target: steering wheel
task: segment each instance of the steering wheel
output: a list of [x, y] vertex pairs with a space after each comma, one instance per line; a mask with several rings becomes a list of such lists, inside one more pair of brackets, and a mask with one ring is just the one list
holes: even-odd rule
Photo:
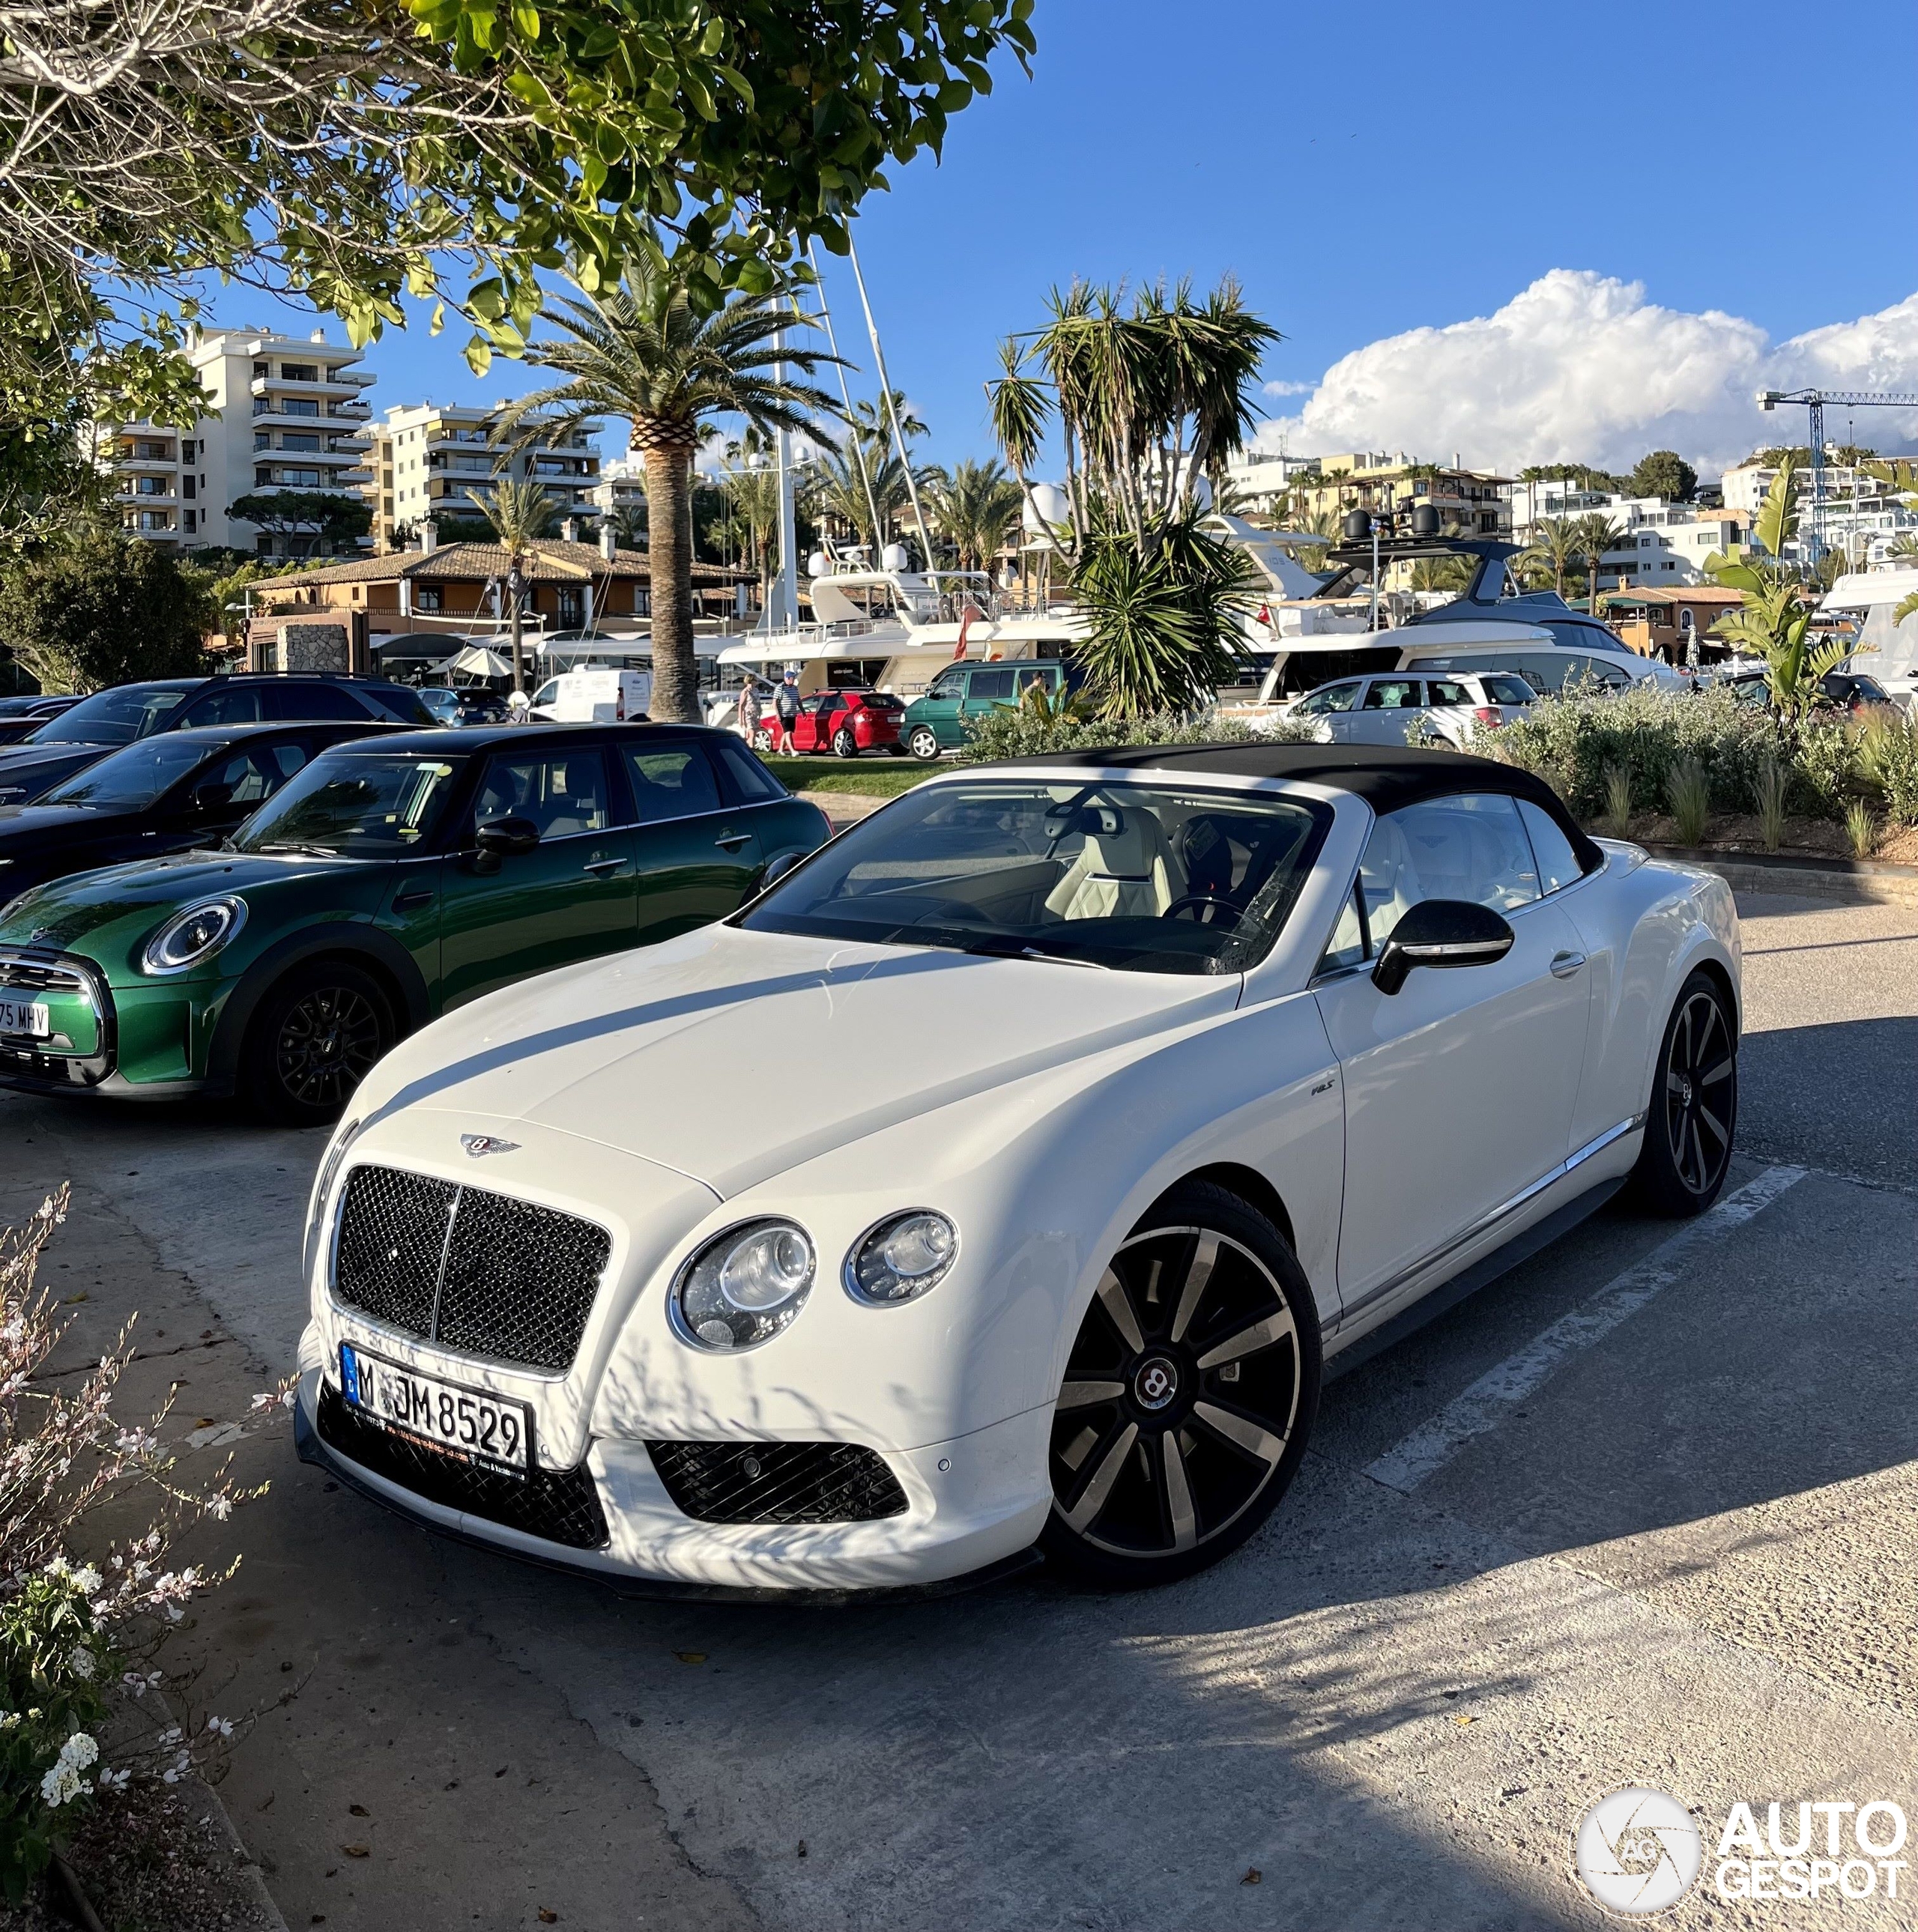
[[[1206, 908], [1216, 908], [1231, 915], [1231, 922], [1238, 923], [1244, 916], [1240, 908], [1228, 898], [1217, 895], [1201, 893], [1186, 896], [1173, 902], [1160, 916], [1168, 920], [1178, 918], [1189, 910], [1202, 914]], [[1202, 920], [1204, 923], [1217, 923], [1221, 922]]]

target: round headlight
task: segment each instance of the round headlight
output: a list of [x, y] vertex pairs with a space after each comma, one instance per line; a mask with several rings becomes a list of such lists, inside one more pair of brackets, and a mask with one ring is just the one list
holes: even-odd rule
[[815, 1258], [812, 1244], [803, 1230], [787, 1220], [762, 1220], [736, 1227], [709, 1241], [682, 1271], [670, 1298], [672, 1316], [683, 1337], [707, 1348], [722, 1351], [751, 1347], [771, 1338], [790, 1323], [803, 1304], [815, 1279]]
[[890, 1217], [870, 1229], [848, 1257], [846, 1286], [857, 1299], [888, 1306], [911, 1300], [933, 1288], [949, 1271], [959, 1252], [956, 1228], [948, 1218], [930, 1210], [914, 1210]]
[[244, 899], [232, 898], [209, 902], [177, 914], [167, 921], [149, 940], [141, 959], [143, 970], [150, 974], [161, 974], [182, 972], [212, 956], [238, 934], [245, 922], [248, 910]]

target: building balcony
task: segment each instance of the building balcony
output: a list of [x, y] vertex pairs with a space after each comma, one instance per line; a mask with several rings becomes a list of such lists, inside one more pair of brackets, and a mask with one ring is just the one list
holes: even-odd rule
[[148, 490], [122, 489], [116, 493], [116, 500], [122, 506], [136, 505], [142, 506], [174, 504], [178, 500], [177, 489], [170, 482], [164, 490]]
[[336, 397], [346, 400], [357, 400], [359, 391], [371, 382], [372, 377], [359, 378], [343, 371], [335, 376], [310, 380], [290, 379], [277, 375], [253, 376], [249, 385], [250, 392], [256, 399], [282, 392], [295, 396], [319, 398]]

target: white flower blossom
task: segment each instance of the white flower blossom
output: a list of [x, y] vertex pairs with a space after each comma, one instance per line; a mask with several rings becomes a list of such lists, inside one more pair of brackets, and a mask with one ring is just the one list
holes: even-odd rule
[[104, 1581], [101, 1574], [96, 1568], [88, 1565], [74, 1573], [72, 1580], [76, 1587], [83, 1594], [91, 1596], [100, 1590]]
[[74, 1732], [66, 1739], [56, 1761], [43, 1777], [40, 1787], [43, 1801], [53, 1809], [79, 1796], [85, 1786], [80, 1774], [98, 1760], [98, 1747], [95, 1739], [84, 1732]]
[[221, 1494], [212, 1498], [208, 1505], [209, 1510], [216, 1520], [224, 1522], [229, 1519], [232, 1513], [233, 1504], [230, 1498]]
[[124, 1791], [130, 1782], [132, 1774], [129, 1768], [103, 1768], [97, 1776], [95, 1781], [97, 1790], [110, 1793]]
[[164, 1745], [172, 1745], [179, 1742], [183, 1735], [181, 1728], [176, 1725], [168, 1727], [160, 1734], [159, 1742]]
[[209, 1717], [206, 1727], [209, 1732], [223, 1738], [230, 1738], [233, 1736], [235, 1727], [232, 1721], [216, 1715]]
[[95, 1660], [91, 1651], [83, 1646], [76, 1648], [69, 1660], [71, 1670], [83, 1680], [91, 1682], [95, 1673]]

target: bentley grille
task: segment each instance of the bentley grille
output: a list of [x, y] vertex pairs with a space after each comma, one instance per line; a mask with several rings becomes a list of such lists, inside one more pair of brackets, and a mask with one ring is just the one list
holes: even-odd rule
[[543, 1370], [565, 1370], [575, 1355], [611, 1252], [611, 1235], [596, 1223], [501, 1194], [372, 1165], [353, 1170], [341, 1210], [333, 1287], [335, 1300], [440, 1346]]

